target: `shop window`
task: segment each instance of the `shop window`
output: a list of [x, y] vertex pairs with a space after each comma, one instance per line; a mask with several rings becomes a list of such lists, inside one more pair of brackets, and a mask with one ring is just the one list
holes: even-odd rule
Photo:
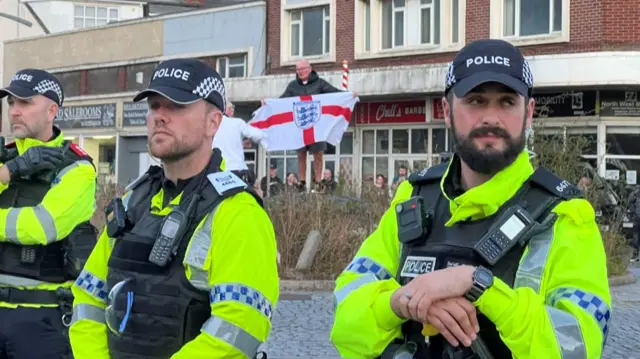
[[[637, 181], [637, 174], [640, 169], [640, 157], [631, 159], [629, 158], [618, 158], [614, 156], [607, 156], [605, 160], [605, 179], [606, 179], [619, 187], [618, 190], [622, 190], [622, 188], [626, 188], [629, 190], [637, 189], [638, 182]], [[623, 198], [626, 193], [620, 193]]]
[[115, 165], [116, 167], [115, 159], [116, 149], [115, 136], [94, 136], [92, 137], [85, 137], [83, 140], [83, 149], [92, 157], [98, 171], [98, 176], [104, 176], [111, 177], [115, 175]]
[[[334, 146], [329, 144], [327, 149], [324, 153], [323, 160], [324, 164], [323, 169], [329, 168], [333, 172], [334, 180], [338, 182], [343, 181], [347, 184], [352, 184], [353, 160], [353, 132], [345, 132], [339, 146]], [[307, 178], [311, 178], [314, 164], [313, 156], [307, 156], [310, 162], [308, 168], [308, 174]], [[337, 168], [335, 164], [339, 164]]]
[[[269, 157], [269, 165], [276, 165], [277, 169], [277, 175], [283, 182], [286, 177], [286, 174], [292, 172], [298, 174], [298, 167], [297, 150], [290, 150], [286, 151], [278, 151], [270, 152], [267, 157]], [[266, 166], [266, 173], [268, 174], [270, 166]]]
[[606, 138], [606, 150], [607, 154], [626, 155], [640, 155], [640, 142], [637, 140], [640, 138], [640, 134], [634, 133], [607, 133]]
[[[447, 130], [443, 128], [428, 129], [422, 128], [410, 128], [406, 129], [395, 129], [391, 131], [384, 129], [362, 130], [362, 160], [361, 173], [363, 181], [373, 181], [378, 174], [382, 174], [386, 179], [392, 179], [398, 175], [401, 166], [405, 166], [409, 173], [421, 170], [435, 163], [439, 157], [439, 152], [445, 151], [447, 147]], [[431, 150], [432, 156], [431, 164], [428, 155]]]

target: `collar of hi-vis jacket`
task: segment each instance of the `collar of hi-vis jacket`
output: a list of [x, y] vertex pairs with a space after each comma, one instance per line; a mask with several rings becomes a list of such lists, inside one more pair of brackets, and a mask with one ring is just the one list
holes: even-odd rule
[[528, 151], [524, 150], [516, 159], [513, 163], [495, 175], [488, 181], [479, 186], [469, 189], [461, 195], [453, 199], [449, 197], [444, 189], [444, 184], [451, 172], [451, 164], [458, 160], [457, 155], [451, 160], [448, 168], [440, 183], [442, 193], [449, 201], [449, 205], [451, 217], [445, 226], [451, 226], [458, 222], [470, 219], [475, 220], [485, 218], [492, 215], [497, 212], [502, 205], [516, 194], [526, 180], [530, 177], [533, 172], [533, 167], [530, 162]]
[[54, 128], [54, 135], [52, 139], [46, 142], [41, 141], [37, 139], [29, 138], [19, 139], [21, 138], [16, 139], [15, 144], [19, 155], [21, 155], [28, 149], [32, 147], [40, 146], [55, 147], [62, 147], [64, 141], [64, 137], [61, 131]]

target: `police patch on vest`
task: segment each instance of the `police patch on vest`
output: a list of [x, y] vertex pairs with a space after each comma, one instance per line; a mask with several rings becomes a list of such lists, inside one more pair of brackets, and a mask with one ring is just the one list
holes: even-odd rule
[[218, 193], [222, 194], [232, 189], [239, 188], [246, 188], [248, 185], [233, 173], [229, 171], [224, 172], [218, 172], [209, 174], [207, 177]]
[[401, 277], [416, 277], [419, 275], [427, 273], [434, 271], [436, 263], [436, 257], [414, 256], [407, 256], [403, 268], [401, 272]]

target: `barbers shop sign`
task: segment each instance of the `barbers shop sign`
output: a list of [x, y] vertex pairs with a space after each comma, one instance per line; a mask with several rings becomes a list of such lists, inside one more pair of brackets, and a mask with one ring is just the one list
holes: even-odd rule
[[116, 112], [116, 103], [109, 103], [111, 104], [106, 104], [79, 106], [67, 106], [60, 108], [54, 122], [55, 125], [62, 129], [104, 128], [111, 127], [115, 127]]

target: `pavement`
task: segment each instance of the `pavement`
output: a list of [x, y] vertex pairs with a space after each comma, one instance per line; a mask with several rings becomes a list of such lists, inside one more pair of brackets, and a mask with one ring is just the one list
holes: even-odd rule
[[[266, 351], [269, 359], [314, 358], [333, 359], [339, 359], [340, 357], [329, 340], [329, 336], [333, 322], [333, 314], [332, 293], [282, 293], [273, 318], [273, 329], [267, 342], [261, 349]], [[602, 359], [640, 359], [640, 266], [631, 269], [639, 280], [635, 283], [611, 288], [613, 303], [613, 314], [607, 341]]]

